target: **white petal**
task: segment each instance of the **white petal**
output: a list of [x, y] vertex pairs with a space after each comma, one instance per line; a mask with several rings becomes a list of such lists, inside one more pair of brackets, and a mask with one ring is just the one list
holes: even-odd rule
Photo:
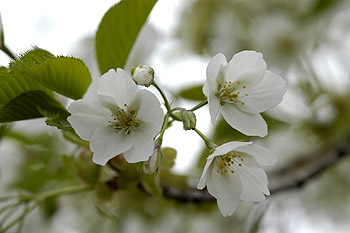
[[226, 59], [224, 55], [220, 53], [219, 53], [213, 57], [209, 62], [206, 71], [207, 77], [207, 81], [209, 85], [209, 89], [211, 89], [215, 91], [217, 91], [217, 82], [221, 83], [220, 82], [220, 77], [219, 77], [222, 67], [226, 65], [227, 63]]
[[123, 133], [115, 133], [115, 130], [111, 128], [102, 126], [96, 129], [93, 134], [91, 138], [90, 145], [91, 150], [94, 152], [93, 157], [93, 161], [98, 164], [102, 165], [106, 164], [108, 160], [130, 149], [133, 144], [132, 138], [128, 135], [124, 135]]
[[269, 150], [259, 145], [249, 145], [251, 146], [240, 147], [235, 150], [246, 153], [254, 157], [257, 162], [261, 165], [266, 165], [270, 166], [276, 163], [276, 156]]
[[264, 171], [254, 159], [253, 157], [249, 156], [245, 156], [241, 158], [245, 159], [244, 160], [241, 167], [235, 167], [235, 170], [240, 176], [243, 188], [243, 191], [241, 195], [241, 200], [246, 201], [255, 202], [259, 202], [265, 200], [264, 194], [269, 195], [270, 194], [267, 186], [268, 183], [266, 174]]
[[198, 189], [203, 189], [205, 186], [206, 174], [208, 169], [212, 162], [214, 158], [214, 157], [218, 156], [223, 155], [231, 151], [236, 149], [238, 147], [243, 147], [252, 144], [252, 142], [242, 142], [232, 141], [234, 142], [229, 142], [222, 145], [214, 149], [216, 150], [212, 153], [212, 154], [208, 156], [207, 161], [198, 185], [197, 186]]
[[267, 125], [264, 119], [258, 114], [249, 113], [243, 112], [236, 108], [235, 105], [229, 104], [223, 104], [225, 105], [221, 106], [220, 111], [227, 122], [228, 123], [235, 129], [247, 135], [252, 136], [256, 136], [265, 137], [267, 134]]
[[143, 122], [135, 129], [137, 130], [132, 131], [129, 136], [130, 136], [133, 143], [133, 146], [127, 151], [124, 154], [125, 159], [130, 163], [133, 163], [142, 161], [146, 161], [152, 155], [154, 147], [154, 138], [158, 132], [154, 130], [157, 126], [154, 122]]
[[224, 155], [229, 152], [236, 149], [236, 148], [240, 147], [244, 147], [248, 145], [252, 144], [252, 142], [243, 142], [234, 141], [230, 142], [223, 144], [215, 149], [215, 151], [208, 157], [213, 157], [217, 156]]
[[154, 143], [153, 138], [151, 138], [139, 137], [137, 141], [135, 141], [133, 146], [127, 151], [124, 154], [124, 158], [130, 163], [135, 163], [148, 160], [151, 155], [152, 155], [154, 147]]
[[147, 90], [139, 90], [142, 95], [142, 102], [137, 112], [137, 118], [143, 121], [150, 121], [154, 123], [155, 124], [154, 131], [158, 133], [161, 129], [164, 119], [164, 113], [162, 109], [161, 110], [161, 105], [159, 101], [155, 95], [149, 91]]
[[78, 100], [70, 104], [68, 110], [72, 115], [67, 118], [68, 122], [71, 124], [75, 131], [82, 139], [86, 140], [90, 140], [91, 137], [95, 129], [99, 127], [108, 125], [108, 122], [111, 112], [106, 108], [101, 105], [97, 98], [93, 98], [89, 99], [84, 99]]
[[209, 86], [208, 82], [205, 82], [202, 89], [203, 94], [207, 97], [209, 96], [209, 88], [208, 84]]
[[101, 95], [113, 97], [117, 101], [118, 106], [122, 107], [125, 104], [129, 105], [134, 98], [134, 94], [138, 92], [137, 86], [132, 80], [130, 76], [123, 70], [118, 68], [116, 73], [116, 71], [112, 69], [100, 77], [98, 81], [98, 94]]
[[208, 99], [209, 110], [211, 118], [211, 123], [214, 124], [216, 119], [219, 112], [220, 104], [220, 100], [212, 93], [210, 93]]
[[267, 110], [276, 106], [281, 102], [286, 91], [287, 90], [286, 83], [281, 77], [275, 74], [270, 71], [266, 71], [266, 73], [262, 81], [258, 85], [251, 89], [245, 91], [249, 94], [241, 100], [245, 102], [245, 105], [237, 105], [242, 111], [253, 112], [262, 112]]
[[232, 215], [235, 210], [236, 210], [237, 206], [240, 201], [240, 196], [242, 192], [242, 187], [240, 177], [236, 174], [230, 174], [222, 175], [218, 174], [215, 170], [210, 167], [207, 173], [207, 177], [206, 181], [208, 190], [209, 193], [217, 199], [217, 203], [220, 210], [223, 216], [228, 216]]
[[103, 95], [99, 95], [97, 96], [99, 100], [99, 101], [101, 104], [101, 105], [110, 110], [111, 113], [114, 113], [117, 109], [119, 105], [118, 104], [114, 98], [110, 96]]
[[213, 157], [208, 157], [207, 160], [205, 167], [203, 170], [201, 177], [197, 186], [198, 189], [202, 189], [206, 186], [206, 182], [207, 172], [213, 160]]
[[266, 64], [261, 53], [258, 53], [254, 51], [242, 51], [242, 52], [235, 54], [225, 68], [225, 81], [237, 82], [238, 81], [247, 86], [248, 87], [252, 87], [258, 84], [263, 78], [265, 74], [266, 70]]
[[205, 96], [207, 96], [209, 106], [209, 110], [212, 124], [214, 124], [218, 113], [219, 111], [220, 104], [220, 100], [214, 95], [217, 93], [218, 89], [218, 83], [223, 82], [224, 82], [223, 73], [222, 74], [222, 69], [227, 63], [225, 56], [223, 54], [219, 53], [212, 58], [208, 64], [206, 72], [207, 76], [206, 82], [205, 83], [203, 87], [203, 92]]

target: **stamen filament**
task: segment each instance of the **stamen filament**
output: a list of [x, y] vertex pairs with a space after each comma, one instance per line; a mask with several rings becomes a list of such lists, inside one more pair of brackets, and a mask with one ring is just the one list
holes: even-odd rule
[[[238, 152], [234, 151], [232, 151], [220, 156], [216, 156], [214, 160], [214, 165], [217, 172], [219, 174], [223, 175], [229, 172], [232, 174], [234, 174], [235, 173], [234, 168], [234, 165], [238, 165], [238, 167], [243, 167], [243, 163], [242, 163], [244, 160], [240, 154]], [[237, 167], [235, 168], [236, 170], [237, 168]]]

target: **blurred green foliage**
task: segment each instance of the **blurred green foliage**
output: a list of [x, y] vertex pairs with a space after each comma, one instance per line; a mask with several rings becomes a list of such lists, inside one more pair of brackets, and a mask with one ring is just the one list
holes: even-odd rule
[[21, 162], [17, 168], [17, 173], [10, 187], [29, 192], [39, 192], [45, 190], [51, 189], [60, 184], [71, 181], [72, 177], [62, 164], [60, 162], [60, 157], [63, 155], [61, 151], [65, 151], [65, 144], [63, 140], [57, 140], [57, 135], [47, 135], [46, 133], [40, 134], [25, 135], [15, 131], [10, 131], [7, 135], [11, 140], [15, 140], [16, 148], [20, 150], [22, 155]]
[[180, 91], [178, 94], [181, 97], [189, 100], [200, 101], [201, 101], [206, 98], [205, 97], [202, 91], [203, 85], [199, 85], [197, 86], [189, 87]]
[[[0, 67], [0, 84], [13, 86], [14, 96], [1, 92], [0, 108], [10, 103], [18, 113], [17, 107], [30, 114], [32, 100], [36, 101], [36, 115], [48, 117], [47, 124], [63, 130], [63, 134], [43, 132], [28, 135], [12, 128], [9, 124], [0, 124], [0, 142], [11, 141], [19, 152], [20, 163], [15, 166], [16, 174], [5, 191], [15, 191], [21, 193], [38, 193], [64, 187], [84, 184], [92, 187], [93, 192], [64, 199], [60, 197], [47, 198], [40, 205], [43, 215], [48, 219], [58, 216], [63, 206], [69, 208], [73, 217], [81, 222], [81, 232], [131, 232], [130, 225], [143, 232], [269, 232], [273, 229], [282, 229], [288, 222], [278, 217], [275, 213], [287, 213], [295, 207], [288, 202], [297, 199], [303, 210], [311, 214], [323, 214], [340, 222], [348, 220], [349, 214], [348, 208], [350, 188], [349, 158], [345, 158], [308, 184], [302, 189], [270, 197], [267, 202], [260, 205], [242, 204], [233, 217], [223, 218], [214, 203], [184, 203], [164, 197], [162, 187], [171, 187], [182, 193], [195, 188], [209, 152], [205, 147], [193, 167], [187, 174], [175, 174], [172, 169], [176, 161], [177, 151], [173, 148], [162, 148], [162, 164], [157, 174], [145, 175], [142, 170], [142, 164], [129, 164], [119, 155], [104, 167], [92, 163], [92, 152], [88, 150], [88, 143], [79, 139], [66, 120], [68, 115], [67, 111], [47, 111], [46, 101], [53, 103], [51, 90], [55, 91], [62, 86], [49, 84], [39, 75], [29, 83], [19, 74], [9, 76], [8, 68]], [[318, 157], [308, 157], [308, 152], [321, 147], [332, 148], [342, 143], [350, 143], [350, 81], [342, 83], [346, 90], [340, 91], [333, 83], [342, 70], [330, 74], [326, 79], [329, 85], [323, 83], [324, 77], [312, 70], [319, 68], [311, 54], [321, 47], [330, 48], [334, 46], [327, 36], [327, 27], [332, 19], [347, 2], [343, 0], [303, 0], [289, 1], [267, 0], [262, 1], [252, 0], [194, 0], [184, 11], [177, 29], [177, 36], [182, 40], [182, 45], [201, 55], [213, 55], [220, 51], [229, 58], [235, 53], [244, 49], [253, 49], [263, 52], [269, 67], [279, 70], [288, 83], [290, 96], [285, 98], [289, 102], [277, 110], [262, 114], [268, 125], [270, 138], [280, 137], [280, 149], [275, 148], [281, 165], [289, 165], [280, 171], [278, 166], [268, 175], [278, 180], [282, 176], [292, 180], [296, 171], [318, 161]], [[96, 36], [97, 59], [101, 73], [111, 68], [123, 67], [137, 35], [156, 1], [129, 0], [121, 2], [110, 9], [102, 20]], [[62, 73], [51, 77], [65, 76], [67, 69], [61, 69], [67, 58], [58, 59], [46, 51], [37, 49], [21, 57], [17, 62], [11, 63], [10, 68], [20, 72], [35, 67], [35, 74], [41, 70]], [[219, 119], [210, 137], [217, 145], [234, 140], [254, 141], [264, 145], [274, 145], [269, 138], [248, 137], [234, 130], [223, 120]], [[202, 85], [181, 89], [175, 96], [192, 102], [203, 100]], [[86, 71], [78, 96], [66, 95], [80, 99], [88, 86]], [[12, 102], [17, 100], [30, 109]], [[328, 57], [327, 50], [321, 56]], [[15, 78], [22, 86], [10, 79]], [[39, 229], [36, 233], [48, 231]]]
[[[231, 58], [233, 54], [243, 50], [254, 50], [262, 52], [269, 65], [277, 66], [280, 68], [287, 69], [304, 49], [308, 48], [312, 39], [324, 38], [327, 33], [324, 29], [324, 26], [329, 24], [329, 20], [341, 9], [346, 7], [348, 2], [345, 0], [302, 0], [290, 1], [268, 0], [259, 1], [255, 0], [194, 0], [184, 12], [178, 25], [177, 35], [182, 41], [184, 46], [199, 54], [212, 56], [220, 52], [224, 53], [227, 58]], [[324, 25], [321, 27], [317, 26], [320, 24]]]

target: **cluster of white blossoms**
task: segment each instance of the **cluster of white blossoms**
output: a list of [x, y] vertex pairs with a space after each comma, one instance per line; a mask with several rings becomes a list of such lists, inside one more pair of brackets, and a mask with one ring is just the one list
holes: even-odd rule
[[[152, 162], [146, 173], [154, 172], [155, 160], [154, 152], [155, 144], [154, 139], [161, 131], [164, 119], [164, 114], [160, 106], [160, 102], [151, 91], [139, 89], [135, 83], [146, 86], [153, 84], [154, 70], [148, 66], [140, 66], [132, 70], [133, 78], [121, 69], [111, 70], [104, 74], [98, 81], [98, 92], [94, 97], [73, 102], [68, 109], [71, 114], [68, 120], [77, 133], [81, 138], [90, 142], [90, 148], [93, 153], [93, 162], [104, 166], [111, 158], [123, 153], [126, 160], [131, 163], [146, 161], [151, 158]], [[280, 103], [286, 90], [286, 83], [282, 78], [266, 69], [266, 64], [261, 54], [253, 51], [245, 51], [235, 54], [228, 64], [223, 54], [216, 55], [209, 63], [207, 69], [207, 79], [202, 90], [207, 98], [212, 124], [216, 119], [219, 112], [228, 123], [235, 129], [247, 135], [263, 137], [267, 135], [267, 126], [260, 113], [274, 107]], [[275, 164], [275, 156], [268, 150], [251, 142], [229, 142], [217, 147], [212, 145], [211, 153], [208, 158], [197, 188], [202, 189], [206, 186], [210, 194], [216, 198], [221, 213], [225, 216], [232, 215], [240, 201], [261, 202], [269, 193], [266, 174], [261, 166]], [[195, 129], [195, 117], [192, 111], [182, 111], [183, 118], [185, 129]], [[166, 110], [171, 112], [169, 105]], [[192, 116], [188, 120], [185, 116]]]
[[93, 153], [93, 161], [98, 164], [105, 165], [107, 161], [116, 156], [123, 153], [126, 160], [131, 163], [146, 161], [152, 155], [154, 147], [154, 138], [159, 132], [163, 123], [164, 115], [159, 101], [154, 94], [147, 90], [140, 90], [134, 82], [128, 73], [121, 69], [116, 70], [111, 69], [98, 80], [98, 93], [90, 99], [84, 99], [75, 101], [69, 106], [68, 110], [72, 115], [67, 119], [77, 133], [81, 138], [90, 142], [90, 148]]
[[[279, 76], [266, 69], [266, 64], [261, 53], [250, 51], [244, 51], [234, 55], [228, 64], [223, 54], [217, 54], [209, 63], [207, 69], [207, 79], [203, 89], [204, 94], [207, 95], [212, 123], [214, 123], [219, 111], [225, 120], [235, 129], [247, 135], [259, 136], [263, 137], [267, 135], [267, 125], [259, 113], [274, 107], [280, 103], [286, 90], [286, 82]], [[240, 200], [252, 202], [259, 202], [264, 200], [266, 195], [270, 195], [267, 185], [268, 184], [266, 174], [260, 165], [273, 165], [275, 162], [275, 156], [267, 149], [256, 145], [252, 145], [252, 142], [229, 142], [213, 149], [211, 155], [209, 156], [197, 188], [202, 189], [206, 186], [210, 194], [217, 199], [218, 206], [223, 216], [228, 216], [233, 214]]]

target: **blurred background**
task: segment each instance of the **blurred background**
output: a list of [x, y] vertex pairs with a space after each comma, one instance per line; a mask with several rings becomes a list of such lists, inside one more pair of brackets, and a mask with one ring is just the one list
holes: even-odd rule
[[[268, 69], [282, 76], [288, 84], [288, 90], [281, 105], [263, 114], [269, 126], [269, 135], [265, 138], [248, 137], [234, 131], [221, 119], [215, 127], [211, 125], [207, 106], [197, 111], [198, 128], [218, 144], [234, 140], [252, 140], [268, 148], [278, 156], [278, 163], [273, 167], [267, 168], [272, 194], [266, 201], [258, 204], [242, 203], [232, 217], [223, 218], [215, 203], [182, 203], [170, 199], [153, 197], [136, 190], [121, 190], [110, 192], [102, 188], [96, 192], [72, 195], [49, 199], [27, 217], [21, 232], [65, 232], [69, 233], [102, 232], [266, 232], [270, 233], [315, 232], [348, 232], [350, 228], [350, 158], [349, 154], [350, 132], [350, 0], [202, 0], [159, 0], [152, 12], [148, 23], [143, 29], [130, 55], [125, 70], [140, 64], [150, 64], [155, 70], [159, 85], [163, 87], [175, 106], [192, 107], [204, 98], [201, 89], [206, 77], [205, 70], [210, 58], [221, 51], [229, 59], [236, 53], [243, 50], [255, 50], [263, 53]], [[40, 192], [61, 187], [93, 182], [101, 169], [91, 163], [89, 152], [82, 152], [64, 139], [59, 130], [46, 126], [43, 119], [0, 125], [0, 195], [20, 193]], [[100, 75], [96, 64], [94, 36], [103, 14], [117, 1], [82, 1], [6, 0], [0, 2], [0, 12], [7, 46], [17, 54], [35, 45], [56, 54], [71, 55], [82, 59], [89, 68], [95, 82]], [[200, 139], [195, 133], [182, 130], [182, 125], [175, 123], [173, 127], [165, 132], [164, 146], [174, 148], [177, 152], [175, 165], [171, 170], [175, 178], [161, 181], [181, 190], [184, 186], [195, 187], [205, 163], [208, 152]], [[7, 66], [10, 60], [4, 53], [0, 51], [0, 66]], [[96, 86], [94, 81], [86, 95], [91, 94]], [[0, 215], [0, 228], [6, 216]], [[0, 214], [5, 203], [0, 201]], [[108, 177], [110, 171], [104, 171], [103, 175]], [[61, 99], [68, 105], [71, 100]]]

